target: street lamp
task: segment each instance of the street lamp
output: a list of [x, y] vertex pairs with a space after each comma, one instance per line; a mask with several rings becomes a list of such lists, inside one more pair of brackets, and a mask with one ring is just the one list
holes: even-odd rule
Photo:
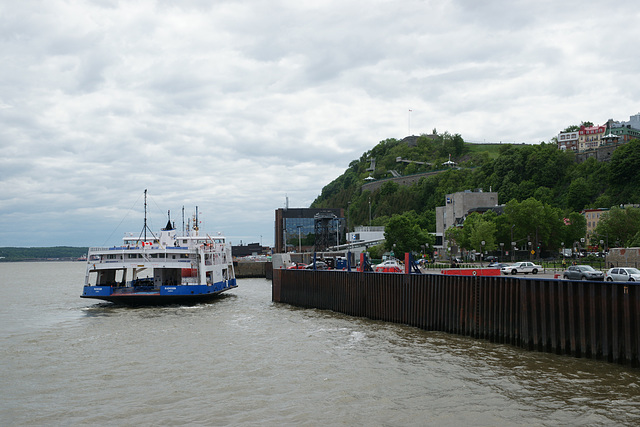
[[501, 263], [503, 261], [504, 251], [504, 242], [500, 242], [499, 244], [501, 248], [501, 255], [500, 259]]
[[511, 259], [512, 257], [512, 263], [514, 260], [516, 247], [516, 243], [515, 241], [511, 241], [512, 250], [512, 254]]
[[481, 241], [481, 255], [480, 253], [481, 259], [481, 266], [483, 266], [484, 253], [484, 249], [485, 241]]

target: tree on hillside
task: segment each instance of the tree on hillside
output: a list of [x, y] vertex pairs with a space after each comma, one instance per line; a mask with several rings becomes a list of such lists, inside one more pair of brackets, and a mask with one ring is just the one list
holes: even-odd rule
[[445, 232], [445, 238], [449, 243], [449, 247], [455, 247], [464, 248], [465, 241], [464, 238], [464, 233], [463, 228], [458, 227], [454, 226], [450, 226]]
[[561, 242], [562, 236], [563, 217], [560, 210], [544, 203], [532, 198], [520, 202], [512, 200], [506, 204], [504, 212], [513, 231], [513, 241], [517, 242], [517, 246], [529, 248], [527, 243], [532, 242], [531, 249], [555, 248]]
[[614, 200], [616, 204], [636, 203], [640, 202], [640, 171], [638, 167], [640, 163], [640, 140], [634, 139], [628, 143], [620, 146], [612, 154], [609, 167], [609, 183], [613, 193], [617, 196]]
[[420, 227], [418, 217], [414, 211], [410, 211], [400, 215], [393, 215], [389, 220], [385, 228], [385, 245], [388, 250], [393, 250], [396, 256], [408, 252], [416, 252], [420, 251], [422, 245], [428, 242], [431, 247], [435, 242], [435, 237]]
[[588, 184], [586, 178], [580, 177], [571, 182], [568, 189], [567, 194], [567, 203], [569, 208], [573, 210], [578, 211], [582, 210], [589, 202], [591, 198], [590, 197], [591, 192]]
[[478, 213], [472, 213], [466, 217], [462, 228], [452, 226], [445, 231], [445, 238], [451, 247], [456, 246], [462, 249], [479, 251], [492, 251], [497, 249], [496, 232], [497, 228], [495, 222], [496, 214], [492, 212], [488, 212], [482, 215]]
[[570, 247], [586, 235], [586, 218], [581, 214], [577, 212], [570, 212], [563, 220], [564, 226], [561, 233], [562, 239], [560, 243], [564, 242], [566, 247]]
[[603, 213], [595, 230], [594, 237], [597, 241], [602, 240], [610, 247], [618, 247], [616, 246], [628, 247], [633, 241], [635, 236], [640, 230], [640, 209], [629, 207], [626, 208], [614, 207], [608, 211]]
[[448, 132], [446, 132], [440, 136], [442, 140], [442, 148], [440, 151], [440, 157], [448, 157], [449, 154], [456, 157], [462, 155], [464, 151], [464, 141], [460, 134], [456, 134], [452, 135]]
[[[470, 225], [470, 229], [468, 235], [468, 245], [467, 249], [471, 249], [477, 252], [488, 251], [492, 251], [497, 248], [496, 241], [496, 226], [494, 222], [488, 219], [484, 218], [484, 215], [472, 214], [465, 221], [464, 227], [465, 231], [465, 235], [467, 235], [467, 229]], [[473, 220], [471, 224], [467, 225], [467, 222], [471, 217]]]

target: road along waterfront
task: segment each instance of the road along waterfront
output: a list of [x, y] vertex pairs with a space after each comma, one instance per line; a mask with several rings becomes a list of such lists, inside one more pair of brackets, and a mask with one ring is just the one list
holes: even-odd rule
[[0, 390], [0, 422], [4, 425], [368, 425], [627, 425], [640, 423], [640, 371], [603, 362], [525, 351], [513, 346], [349, 316], [322, 310], [297, 308], [271, 301], [271, 282], [263, 279], [240, 279], [238, 288], [212, 303], [192, 307], [124, 308], [80, 299], [84, 263], [0, 263], [0, 370], [4, 384]]

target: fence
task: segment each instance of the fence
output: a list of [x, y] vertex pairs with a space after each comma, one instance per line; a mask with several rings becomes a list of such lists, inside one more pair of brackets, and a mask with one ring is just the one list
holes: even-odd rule
[[426, 330], [441, 331], [515, 345], [527, 349], [603, 360], [635, 366], [640, 364], [640, 285], [628, 283], [593, 282], [505, 277], [390, 274], [328, 271], [273, 270], [272, 300], [299, 306], [331, 310], [349, 315], [410, 325]]

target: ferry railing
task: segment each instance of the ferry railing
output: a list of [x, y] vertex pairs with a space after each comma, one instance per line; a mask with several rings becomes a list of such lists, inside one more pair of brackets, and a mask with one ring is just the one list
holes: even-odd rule
[[182, 246], [171, 246], [167, 247], [158, 245], [154, 245], [150, 246], [123, 246], [101, 247], [90, 247], [89, 252], [117, 251], [138, 250], [146, 250], [144, 251], [153, 250], [155, 251], [160, 250], [166, 251], [171, 250], [188, 250], [190, 247]]

